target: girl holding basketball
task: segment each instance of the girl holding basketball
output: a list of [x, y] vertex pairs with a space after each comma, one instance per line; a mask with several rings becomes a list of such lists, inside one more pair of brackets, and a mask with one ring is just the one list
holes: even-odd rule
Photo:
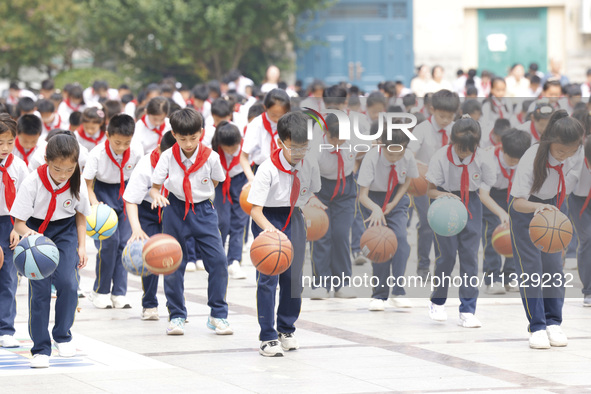
[[86, 216], [90, 214], [90, 205], [86, 188], [81, 186], [81, 176], [78, 164], [79, 146], [74, 136], [68, 131], [55, 136], [48, 142], [46, 150], [46, 163], [26, 177], [19, 190], [10, 213], [15, 218], [15, 231], [23, 237], [39, 233], [51, 239], [56, 245], [59, 251], [59, 264], [51, 276], [40, 280], [29, 280], [29, 332], [34, 344], [31, 350], [33, 357], [31, 368], [47, 368], [52, 350], [48, 327], [50, 314], [51, 284], [57, 288], [57, 298], [55, 308], [55, 325], [51, 333], [60, 357], [71, 357], [75, 355], [76, 349], [72, 342], [71, 328], [73, 324], [78, 300], [78, 270], [87, 264], [86, 243]]
[[562, 257], [560, 252], [554, 253], [546, 253], [536, 248], [529, 236], [529, 224], [533, 217], [545, 210], [566, 211], [565, 198], [578, 181], [584, 160], [582, 145], [584, 130], [580, 122], [570, 117], [565, 110], [559, 110], [552, 115], [545, 132], [541, 135], [540, 142], [528, 149], [518, 164], [511, 193], [511, 202], [509, 208], [513, 251], [516, 262], [516, 272], [521, 295], [529, 325], [529, 347], [536, 349], [546, 349], [552, 346], [566, 346], [568, 341], [560, 326], [562, 322], [562, 309], [564, 302], [564, 283]]

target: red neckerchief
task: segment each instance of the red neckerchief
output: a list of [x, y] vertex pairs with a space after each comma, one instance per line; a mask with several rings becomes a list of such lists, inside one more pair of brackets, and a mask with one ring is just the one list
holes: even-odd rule
[[512, 186], [512, 180], [514, 173], [515, 169], [511, 169], [509, 173], [503, 166], [500, 159], [500, 152], [501, 148], [499, 145], [497, 148], [496, 146], [494, 153], [498, 161], [499, 166], [503, 175], [509, 182], [507, 192], [507, 202], [509, 202], [510, 197], [510, 193]]
[[474, 161], [475, 155], [475, 151], [472, 155], [472, 157], [468, 164], [461, 164], [459, 165], [455, 164], [453, 157], [452, 150], [453, 145], [449, 145], [447, 152], [447, 157], [450, 163], [457, 167], [462, 168], [461, 180], [460, 191], [461, 199], [465, 206], [471, 219], [472, 219], [472, 215], [468, 208], [469, 202], [469, 197], [470, 189], [469, 191], [470, 180], [468, 166]]
[[498, 146], [502, 144], [500, 143], [495, 143], [495, 142], [492, 136], [494, 131], [494, 127], [489, 134], [489, 141], [491, 142], [492, 146]]
[[[448, 137], [445, 129], [443, 128], [437, 131], [437, 132], [441, 134], [442, 142], [442, 146], [448, 145]], [[429, 117], [429, 122], [434, 126], [433, 122], [432, 121], [432, 116]]]
[[126, 149], [123, 154], [121, 164], [119, 164], [112, 154], [108, 138], [105, 142], [105, 150], [109, 158], [115, 166], [119, 169], [120, 175], [120, 187], [118, 199], [120, 199], [123, 195], [125, 188], [124, 168], [130, 157], [130, 148]]
[[547, 161], [546, 166], [548, 168], [553, 169], [557, 172], [559, 176], [559, 180], [557, 190], [558, 202], [557, 207], [560, 209], [563, 202], [564, 202], [566, 194], [566, 190], [565, 179], [563, 171], [563, 165], [562, 163], [555, 166], [550, 165]]
[[242, 148], [243, 141], [242, 140], [238, 154], [232, 158], [232, 160], [228, 166], [224, 151], [218, 146], [218, 153], [220, 157], [220, 161], [222, 166], [225, 171], [226, 178], [223, 184], [222, 189], [223, 197], [223, 202], [225, 203], [227, 198], [232, 205], [233, 203], [230, 194], [231, 177], [229, 175], [230, 170], [234, 167], [239, 164]]
[[494, 107], [498, 109], [499, 113], [499, 118], [503, 119], [504, 117], [503, 110], [504, 104], [498, 104], [496, 98], [492, 97], [491, 101]]
[[15, 156], [11, 153], [7, 156], [4, 166], [0, 165], [0, 171], [2, 174], [2, 181], [4, 185], [4, 194], [6, 205], [9, 211], [11, 209], [16, 196], [16, 189], [13, 181], [8, 172], [9, 168], [13, 162]]
[[[55, 116], [56, 116], [58, 120], [57, 125], [56, 124], [54, 128], [52, 125], [53, 124], [43, 124], [45, 129], [49, 132], [50, 130], [55, 129], [59, 129], [61, 124], [61, 117], [56, 112]], [[55, 122], [55, 119], [54, 120]]]
[[69, 99], [65, 99], [64, 102], [67, 106], [68, 107], [74, 112], [79, 111], [80, 105], [81, 104], [74, 106], [71, 104]]
[[236, 103], [234, 106], [234, 112], [238, 113], [240, 111], [241, 105], [242, 104]]
[[64, 186], [56, 190], [54, 190], [52, 186], [47, 173], [48, 171], [48, 166], [49, 165], [45, 164], [38, 167], [37, 172], [43, 184], [47, 191], [51, 192], [51, 198], [45, 218], [37, 232], [43, 234], [47, 227], [54, 213], [56, 208], [57, 198], [58, 195], [63, 193], [69, 189], [70, 185], [70, 180], [68, 180]]
[[192, 166], [188, 170], [184, 165], [181, 158], [181, 150], [177, 142], [172, 148], [173, 155], [177, 163], [184, 173], [183, 184], [183, 189], [185, 197], [185, 214], [183, 220], [185, 220], [189, 210], [190, 204], [193, 212], [195, 213], [194, 209], [192, 191], [189, 176], [200, 169], [207, 161], [212, 151], [211, 149], [201, 144], [198, 147], [198, 153]]
[[[591, 188], [580, 212], [580, 217], [582, 217], [583, 212], [584, 212], [588, 205], [591, 199]], [[589, 165], [587, 160], [585, 157], [585, 165], [588, 171], [589, 171]]]
[[390, 166], [390, 170], [388, 180], [386, 196], [382, 206], [382, 211], [385, 212], [387, 204], [389, 203], [393, 193], [395, 189], [399, 182], [395, 164], [391, 164]]
[[278, 149], [277, 144], [275, 139], [277, 135], [277, 131], [273, 132], [272, 127], [268, 118], [267, 117], [266, 113], [265, 111], [262, 115], [262, 119], [263, 125], [266, 130], [270, 136], [271, 137], [270, 150], [271, 153]]
[[95, 138], [93, 138], [88, 136], [85, 132], [83, 126], [80, 126], [77, 131], [80, 138], [91, 143], [95, 146], [99, 144], [99, 143], [104, 137], [106, 133], [105, 131], [101, 130], [100, 129], [99, 136]]
[[518, 121], [522, 124], [524, 123], [523, 118], [523, 114], [521, 111], [517, 116]]
[[537, 131], [534, 124], [533, 120], [532, 120], [530, 125], [530, 129], [531, 133], [538, 142], [540, 140], [540, 136]]
[[20, 154], [21, 154], [26, 165], [28, 166], [29, 162], [28, 157], [35, 151], [36, 147], [32, 148], [29, 152], [25, 152], [25, 150], [20, 143], [18, 136], [15, 140], [15, 147]]
[[284, 231], [289, 223], [292, 214], [296, 203], [299, 196], [300, 188], [300, 181], [297, 175], [298, 170], [293, 170], [293, 171], [285, 169], [282, 163], [279, 155], [282, 154], [282, 149], [277, 149], [271, 153], [271, 161], [279, 171], [286, 173], [293, 176], [293, 183], [290, 194], [290, 209], [288, 217], [286, 222], [284, 226], [281, 231]]
[[162, 135], [166, 125], [166, 122], [163, 122], [159, 127], [155, 128], [150, 128], [147, 123], [147, 114], [145, 114], [141, 119], [147, 129], [154, 132], [155, 133], [159, 136], [158, 143], [159, 144], [160, 144], [162, 137]]

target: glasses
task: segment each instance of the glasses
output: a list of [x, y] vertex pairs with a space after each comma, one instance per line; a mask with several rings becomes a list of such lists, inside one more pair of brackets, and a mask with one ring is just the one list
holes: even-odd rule
[[310, 151], [312, 149], [309, 146], [301, 148], [290, 148], [286, 146], [284, 141], [280, 140], [282, 142], [283, 146], [283, 148], [289, 152], [291, 154], [304, 154]]

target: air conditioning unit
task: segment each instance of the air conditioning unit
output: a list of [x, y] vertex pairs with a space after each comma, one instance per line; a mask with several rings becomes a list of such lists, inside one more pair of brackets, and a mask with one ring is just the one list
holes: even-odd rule
[[580, 14], [581, 16], [581, 33], [586, 34], [591, 34], [591, 0], [581, 0], [581, 10]]

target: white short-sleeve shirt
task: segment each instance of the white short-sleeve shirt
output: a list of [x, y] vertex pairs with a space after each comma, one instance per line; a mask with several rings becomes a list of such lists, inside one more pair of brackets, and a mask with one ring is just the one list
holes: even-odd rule
[[150, 154], [148, 154], [141, 158], [133, 170], [126, 187], [122, 198], [127, 202], [140, 205], [144, 200], [152, 204], [152, 199], [149, 195], [149, 191], [152, 186], [152, 179], [153, 171]]
[[[266, 114], [261, 114], [250, 122], [247, 126], [244, 138], [243, 152], [249, 154], [250, 160], [260, 165], [260, 164], [271, 156], [271, 136], [265, 128], [263, 124], [263, 117]], [[269, 120], [272, 130], [276, 140], [279, 138], [277, 134], [277, 124]]]
[[[28, 157], [27, 161], [31, 162], [30, 161], [35, 154], [39, 151], [45, 152], [45, 148], [47, 144], [45, 140], [40, 137], [35, 147], [28, 151], [25, 150], [25, 153], [28, 153]], [[13, 153], [15, 157], [17, 157], [22, 160], [25, 161], [24, 157], [18, 150], [15, 145], [12, 152]]]
[[[142, 149], [144, 155], [152, 152], [157, 147], [160, 138], [159, 134], [153, 131], [154, 127], [150, 122], [147, 115], [136, 122], [131, 144]], [[164, 128], [161, 135], [163, 135], [172, 128], [169, 119], [165, 118], [164, 123]]]
[[[441, 128], [436, 123], [435, 118], [431, 117], [428, 120], [421, 123], [414, 128], [413, 134], [418, 140], [411, 140], [408, 145], [408, 148], [415, 154], [415, 158], [420, 161], [427, 164], [433, 155], [442, 145], [442, 134], [438, 132]], [[451, 131], [453, 124], [453, 122], [444, 128], [449, 141], [451, 137]]]
[[[45, 159], [46, 151], [46, 146], [42, 149], [38, 149], [29, 160], [28, 170], [31, 172], [37, 169], [41, 165], [46, 163]], [[88, 157], [89, 151], [83, 146], [79, 144], [79, 157], [78, 162], [82, 172], [84, 168]]]
[[[90, 151], [83, 173], [83, 178], [87, 180], [97, 179], [101, 182], [111, 184], [120, 184], [120, 170], [111, 160], [107, 155], [105, 142], [103, 142]], [[124, 175], [124, 179], [128, 180], [135, 166], [143, 156], [141, 149], [142, 148], [131, 146], [129, 159], [123, 169]], [[111, 153], [117, 162], [121, 164], [124, 154], [116, 155], [111, 148]]]
[[81, 146], [83, 146], [89, 151], [90, 151], [102, 143], [107, 139], [106, 133], [103, 133], [102, 137], [99, 138], [101, 132], [99, 131], [94, 137], [93, 135], [92, 138], [98, 138], [96, 143], [92, 141], [89, 141], [81, 137], [81, 132], [84, 133], [87, 137], [91, 137], [83, 131], [83, 127], [82, 127], [77, 130], [74, 133], [78, 142]]
[[501, 166], [504, 168], [507, 174], [511, 174], [511, 171], [516, 169], [517, 166], [508, 166], [504, 159], [504, 153], [500, 150], [498, 160], [495, 154], [495, 148], [491, 147], [486, 149], [481, 150], [481, 156], [483, 161], [489, 164], [492, 168], [494, 172], [495, 180], [493, 184], [491, 185], [484, 183], [481, 184], [481, 188], [488, 191], [492, 188], [501, 189], [507, 189], [509, 185], [509, 181], [504, 175], [502, 171]]
[[[16, 190], [18, 191], [21, 185], [29, 173], [26, 165], [23, 160], [15, 156], [12, 163], [8, 168], [8, 173], [10, 177], [14, 183]], [[9, 211], [6, 204], [5, 195], [5, 189], [4, 184], [2, 181], [2, 173], [0, 173], [0, 216], [4, 216], [9, 215]], [[0, 166], [5, 166], [8, 157], [1, 161], [0, 162]]]
[[398, 184], [404, 184], [407, 178], [417, 178], [419, 174], [416, 161], [413, 155], [408, 149], [404, 151], [404, 156], [399, 160], [394, 163], [390, 162], [381, 152], [382, 147], [373, 147], [364, 157], [359, 172], [357, 183], [362, 187], [369, 187], [369, 190], [379, 192], [386, 192], [388, 188], [388, 182], [391, 166], [395, 164], [395, 168], [398, 178]]

